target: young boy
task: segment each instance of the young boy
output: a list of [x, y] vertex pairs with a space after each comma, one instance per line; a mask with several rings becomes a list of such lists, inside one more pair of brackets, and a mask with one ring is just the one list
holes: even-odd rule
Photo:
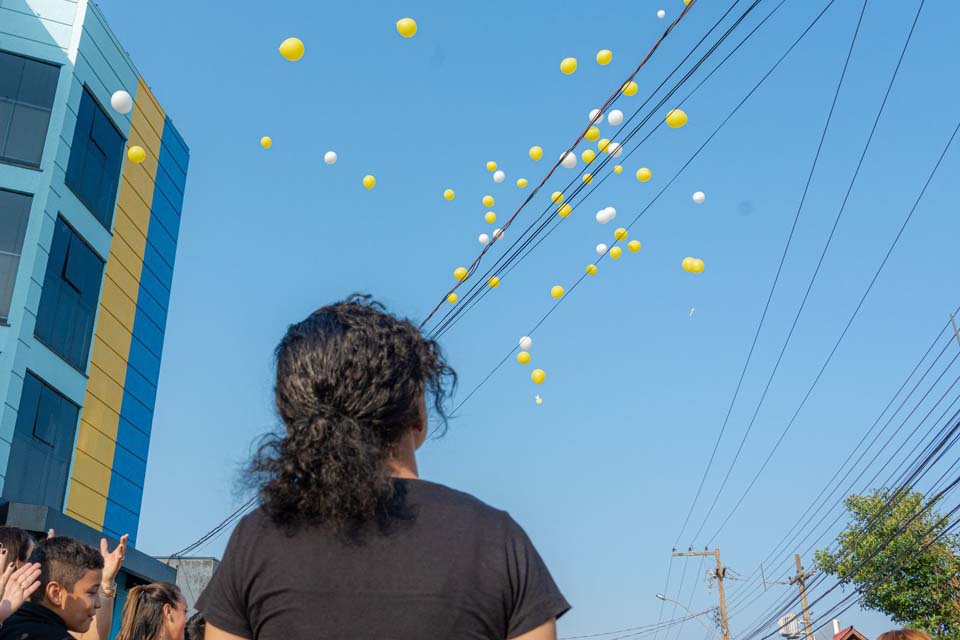
[[0, 640], [74, 640], [69, 632], [84, 633], [88, 631], [100, 606], [100, 592], [104, 560], [100, 552], [76, 540], [65, 537], [53, 537], [37, 544], [30, 560], [41, 565], [40, 586], [20, 609], [5, 621], [0, 631]]

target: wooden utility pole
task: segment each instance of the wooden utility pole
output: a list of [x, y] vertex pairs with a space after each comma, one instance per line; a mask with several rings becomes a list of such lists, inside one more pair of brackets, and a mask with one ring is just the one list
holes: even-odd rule
[[726, 573], [726, 568], [721, 564], [720, 552], [719, 548], [712, 551], [695, 552], [691, 551], [680, 553], [674, 552], [672, 556], [679, 557], [688, 557], [715, 556], [716, 568], [712, 575], [718, 582], [718, 590], [719, 594], [722, 640], [730, 640], [724, 584], [724, 580]]
[[811, 618], [808, 605], [806, 589], [806, 580], [814, 575], [814, 572], [805, 573], [801, 562], [800, 554], [795, 554], [795, 561], [797, 573], [796, 576], [790, 579], [789, 583], [798, 585], [800, 592], [805, 634], [806, 640], [813, 640], [813, 632]]

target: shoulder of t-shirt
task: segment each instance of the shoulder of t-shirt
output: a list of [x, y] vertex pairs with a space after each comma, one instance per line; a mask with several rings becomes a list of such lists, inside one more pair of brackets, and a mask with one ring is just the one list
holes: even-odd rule
[[513, 518], [505, 511], [494, 507], [471, 494], [434, 482], [421, 479], [415, 481], [415, 490], [429, 496], [434, 503], [447, 507], [468, 511], [480, 518], [501, 523], [505, 526], [513, 525]]

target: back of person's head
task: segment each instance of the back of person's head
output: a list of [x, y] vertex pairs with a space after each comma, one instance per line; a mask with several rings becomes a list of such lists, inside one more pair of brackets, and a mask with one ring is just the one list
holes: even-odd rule
[[430, 399], [445, 428], [444, 400], [457, 378], [444, 360], [437, 342], [425, 338], [413, 323], [387, 313], [384, 306], [366, 296], [355, 295], [342, 302], [323, 307], [290, 328], [276, 349], [276, 406], [286, 432], [266, 437], [251, 465], [252, 476], [259, 485], [264, 510], [276, 524], [287, 528], [322, 524], [338, 530], [379, 516], [394, 497], [395, 487], [384, 464], [396, 442], [415, 425], [426, 426], [426, 398]]
[[0, 546], [7, 550], [6, 562], [15, 564], [17, 568], [28, 560], [35, 544], [33, 539], [27, 531], [16, 527], [0, 526]]
[[186, 628], [186, 640], [204, 640], [205, 632], [205, 619], [201, 613], [196, 613], [188, 620]]
[[930, 636], [923, 632], [918, 630], [905, 628], [906, 629], [893, 630], [886, 632], [877, 637], [877, 640], [931, 640]]
[[134, 587], [128, 591], [123, 610], [120, 629], [115, 640], [183, 640], [186, 623], [186, 607], [182, 594], [176, 585], [168, 583], [152, 583]]
[[42, 605], [56, 612], [71, 631], [83, 633], [88, 629], [96, 611], [100, 606], [99, 593], [104, 562], [99, 551], [75, 539], [57, 536], [37, 543], [29, 560], [33, 563], [40, 563], [40, 588], [30, 596], [31, 602]]

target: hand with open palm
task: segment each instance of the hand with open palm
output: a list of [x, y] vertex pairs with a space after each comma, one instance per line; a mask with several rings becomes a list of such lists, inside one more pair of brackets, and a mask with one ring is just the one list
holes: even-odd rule
[[[40, 586], [39, 580], [41, 569], [40, 564], [25, 564], [19, 569], [14, 570], [14, 563], [10, 563], [0, 577], [0, 614], [0, 624], [17, 610]], [[6, 549], [0, 555], [0, 562], [5, 563], [6, 557]]]

